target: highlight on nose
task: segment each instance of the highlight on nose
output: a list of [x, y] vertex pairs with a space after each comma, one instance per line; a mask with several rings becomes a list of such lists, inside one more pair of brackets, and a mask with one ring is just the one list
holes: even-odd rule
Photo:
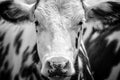
[[52, 69], [64, 69], [68, 67], [69, 67], [69, 61], [66, 59], [62, 57], [55, 57], [53, 58], [48, 61], [47, 62], [49, 68]]

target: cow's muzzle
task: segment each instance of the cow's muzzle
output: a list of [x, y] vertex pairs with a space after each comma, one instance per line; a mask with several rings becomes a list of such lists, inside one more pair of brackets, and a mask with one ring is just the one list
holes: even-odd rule
[[74, 73], [72, 69], [70, 61], [63, 57], [54, 57], [50, 58], [50, 59], [46, 61], [44, 65], [45, 65], [42, 71], [43, 71], [43, 75], [47, 76], [48, 77], [68, 77], [72, 75]]
[[47, 67], [49, 68], [48, 72], [50, 77], [59, 76], [65, 76], [68, 71], [70, 67], [70, 65], [68, 60], [62, 57], [55, 57], [53, 58], [48, 61], [47, 62]]

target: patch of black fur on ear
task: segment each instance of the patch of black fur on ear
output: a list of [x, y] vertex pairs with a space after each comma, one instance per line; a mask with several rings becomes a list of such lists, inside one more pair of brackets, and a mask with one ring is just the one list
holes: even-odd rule
[[90, 9], [87, 13], [87, 17], [90, 19], [95, 19], [99, 20], [105, 25], [115, 25], [120, 22], [120, 2], [115, 2], [109, 1], [107, 2], [103, 2], [98, 5], [95, 6]]
[[22, 22], [26, 20], [29, 20], [29, 14], [25, 11], [24, 11], [18, 7], [16, 6], [18, 5], [14, 4], [12, 0], [8, 0], [10, 1], [4, 1], [0, 3], [0, 18], [2, 18], [7, 21], [10, 22], [14, 23], [18, 23]]

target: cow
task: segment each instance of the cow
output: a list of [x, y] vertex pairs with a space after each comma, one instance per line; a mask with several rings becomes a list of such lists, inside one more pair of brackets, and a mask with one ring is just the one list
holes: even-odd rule
[[[120, 8], [119, 2], [114, 1], [110, 1], [104, 2], [103, 0], [97, 4], [90, 4], [91, 1], [87, 0], [35, 0], [31, 1], [23, 0], [1, 0], [0, 3], [0, 61], [0, 80], [115, 80], [119, 79], [119, 69], [120, 71], [119, 64], [119, 27], [119, 6]], [[118, 54], [118, 55], [113, 55], [114, 53]], [[112, 61], [113, 59], [113, 63], [111, 63]]]
[[84, 20], [84, 10], [81, 1], [77, 0], [35, 0], [31, 1], [25, 0], [2, 0], [0, 3], [0, 63], [0, 80], [75, 80], [86, 79], [93, 80], [93, 79], [90, 68], [89, 60], [87, 56], [87, 53], [83, 43], [81, 35], [82, 31], [82, 23]]

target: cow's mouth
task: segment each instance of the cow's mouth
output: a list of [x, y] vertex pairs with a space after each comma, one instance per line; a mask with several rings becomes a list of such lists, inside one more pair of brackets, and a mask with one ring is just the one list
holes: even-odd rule
[[55, 75], [51, 77], [48, 78], [51, 80], [69, 80], [66, 78], [70, 78], [66, 75]]
[[55, 69], [57, 70], [52, 71], [54, 70], [50, 70], [48, 71], [49, 75], [49, 79], [52, 80], [66, 80], [66, 78], [70, 77], [67, 72], [68, 71], [64, 71], [60, 69]]
[[67, 80], [68, 77], [53, 77], [51, 78], [49, 79], [51, 80]]
[[71, 80], [69, 79], [70, 77], [71, 76], [67, 76], [66, 73], [61, 73], [61, 75], [53, 73], [49, 74], [49, 77], [44, 76], [44, 80]]
[[45, 79], [42, 80], [70, 80], [71, 77], [63, 76], [65, 77], [61, 76], [57, 76], [49, 77], [43, 76], [41, 77]]
[[68, 75], [67, 76], [67, 71], [63, 71], [59, 69], [53, 71], [52, 70], [48, 70], [49, 76], [50, 77], [58, 78], [61, 77], [67, 77]]

